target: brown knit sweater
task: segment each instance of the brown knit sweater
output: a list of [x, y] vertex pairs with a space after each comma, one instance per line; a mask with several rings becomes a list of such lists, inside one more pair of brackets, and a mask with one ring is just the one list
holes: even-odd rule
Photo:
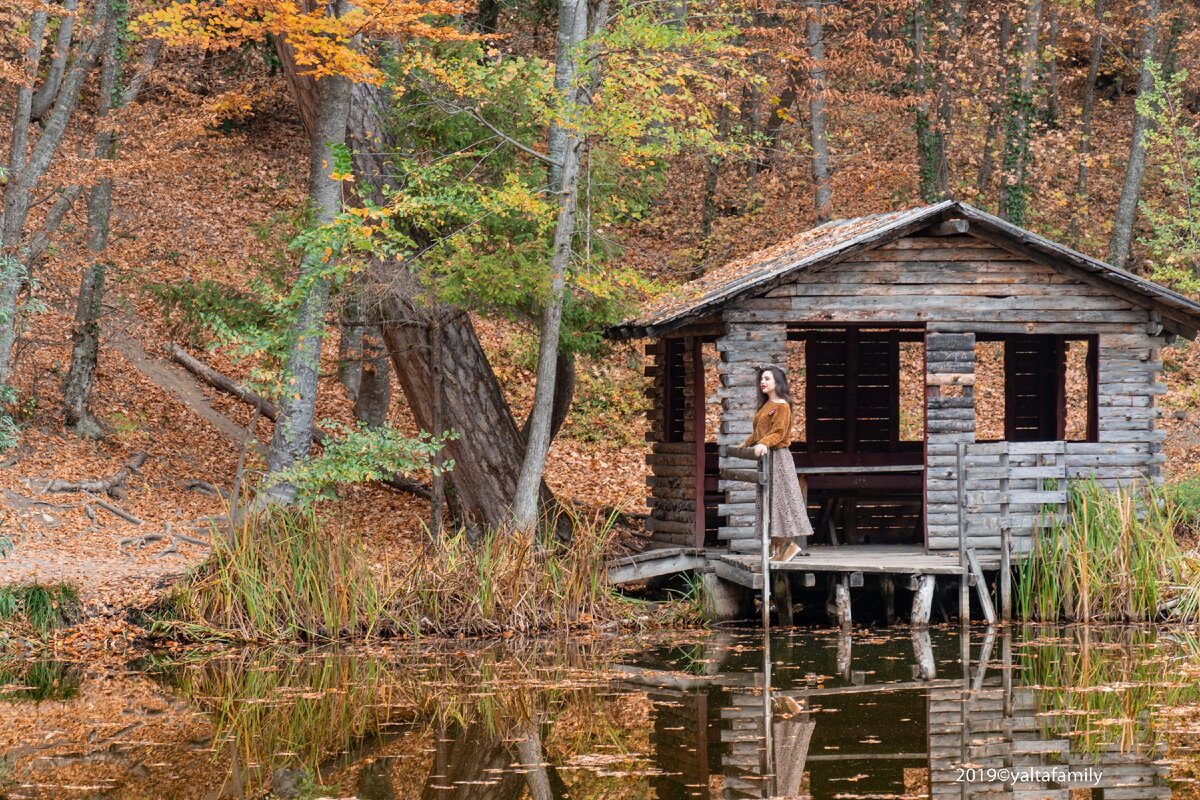
[[770, 448], [787, 447], [791, 442], [792, 415], [788, 403], [768, 401], [757, 410], [753, 420], [753, 432], [741, 446], [750, 447], [756, 444], [763, 444]]

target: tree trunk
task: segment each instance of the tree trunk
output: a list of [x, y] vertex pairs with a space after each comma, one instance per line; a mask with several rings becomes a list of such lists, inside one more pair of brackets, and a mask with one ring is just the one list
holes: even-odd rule
[[762, 160], [761, 169], [765, 171], [773, 168], [778, 161], [783, 128], [798, 97], [801, 76], [800, 65], [794, 65], [788, 69], [785, 85], [778, 98], [778, 102], [770, 115], [764, 127], [764, 137], [767, 142], [767, 151]]
[[52, 60], [45, 80], [32, 99], [31, 110], [31, 118], [36, 121], [40, 121], [50, 108], [62, 83], [67, 64], [74, 31], [74, 23], [78, 0], [64, 0], [60, 15], [60, 26], [56, 36]]
[[814, 187], [814, 211], [816, 221], [821, 224], [832, 219], [832, 198], [828, 143], [826, 133], [826, 96], [825, 50], [822, 25], [821, 0], [806, 0], [808, 12], [806, 24], [807, 43], [809, 60], [810, 98], [810, 138], [812, 150], [812, 172]]
[[33, 12], [29, 29], [30, 43], [25, 59], [26, 81], [17, 89], [11, 136], [11, 147], [0, 224], [0, 387], [8, 385], [11, 369], [11, 359], [17, 333], [17, 299], [28, 274], [29, 254], [24, 246], [25, 228], [35, 189], [48, 169], [65, 134], [69, 120], [77, 105], [83, 84], [97, 60], [110, 13], [109, 2], [96, 2], [88, 28], [95, 32], [86, 45], [81, 46], [68, 70], [32, 150], [28, 151], [34, 89], [43, 43], [46, 20], [46, 11]]
[[[721, 170], [725, 162], [724, 156], [708, 156], [708, 162], [706, 168], [701, 215], [701, 242], [707, 240], [711, 232], [713, 222], [716, 216], [716, 196]], [[728, 134], [729, 120], [729, 109], [726, 103], [722, 101], [718, 113], [717, 127], [719, 137], [723, 138]], [[692, 277], [699, 277], [698, 273]]]
[[1011, 80], [1009, 75], [1010, 67], [1008, 51], [1012, 25], [1007, 6], [1001, 6], [997, 48], [996, 83], [993, 98], [988, 116], [988, 123], [983, 142], [976, 188], [980, 196], [986, 195], [990, 186], [994, 169], [994, 148], [1003, 111], [1004, 99]]
[[914, 6], [912, 27], [913, 87], [918, 99], [915, 108], [915, 127], [918, 161], [919, 192], [924, 203], [935, 203], [942, 197], [938, 186], [938, 165], [944, 158], [940, 152], [941, 144], [932, 116], [929, 98], [930, 84], [929, 67], [925, 59], [926, 43], [926, 30], [927, 0], [921, 0]]
[[1050, 128], [1057, 128], [1059, 115], [1058, 76], [1057, 66], [1061, 11], [1055, 6], [1051, 6], [1048, 36], [1049, 38], [1046, 49], [1046, 104], [1044, 114], [1044, 121]]
[[[318, 276], [330, 256], [320, 252], [306, 252], [301, 260], [299, 281], [303, 287], [303, 298], [291, 331], [291, 343], [286, 365], [278, 415], [268, 456], [266, 499], [272, 503], [290, 504], [295, 498], [295, 487], [287, 481], [270, 482], [270, 477], [285, 471], [309, 456], [315, 425], [315, 412], [329, 283], [327, 278]], [[331, 223], [342, 206], [342, 183], [330, 176], [334, 146], [345, 144], [352, 85], [347, 77], [333, 75], [322, 78], [318, 85], [319, 96], [314, 136], [310, 148], [308, 199], [314, 211], [313, 224], [319, 226]], [[345, 3], [339, 3], [335, 13], [343, 13]]]
[[934, 131], [934, 154], [930, 161], [934, 177], [933, 188], [936, 201], [951, 196], [950, 179], [949, 144], [953, 121], [953, 89], [951, 81], [952, 66], [957, 50], [957, 44], [965, 10], [964, 0], [945, 0], [943, 7], [943, 29], [940, 33], [935, 73], [934, 99], [936, 106], [937, 122]]
[[339, 380], [345, 389], [348, 398], [352, 401], [357, 401], [362, 373], [364, 326], [361, 305], [355, 300], [348, 300], [343, 309], [338, 346], [338, 358], [337, 371]]
[[354, 410], [354, 417], [371, 428], [378, 428], [387, 422], [391, 399], [390, 366], [387, 351], [377, 326], [369, 326], [362, 333], [362, 358], [360, 370], [360, 378]]
[[[430, 291], [409, 267], [393, 263], [373, 266], [385, 275], [386, 295], [377, 299], [381, 332], [409, 407], [419, 428], [426, 431], [455, 430], [458, 437], [444, 448], [444, 454], [456, 464], [448, 476], [445, 498], [447, 511], [453, 524], [463, 526], [472, 535], [507, 524], [516, 484], [516, 469], [522, 460], [525, 442], [478, 339], [470, 317], [458, 309], [432, 299]], [[357, 83], [353, 87], [346, 140], [353, 156], [356, 187], [382, 203], [396, 171], [391, 162], [398, 150], [386, 124], [391, 98], [386, 88]], [[294, 58], [286, 41], [276, 41], [276, 47], [306, 129], [316, 126], [309, 116], [314, 107], [315, 81], [295, 69]], [[431, 346], [434, 329], [443, 329], [441, 356], [435, 369]], [[544, 482], [539, 493], [544, 508], [553, 509], [556, 501]], [[435, 413], [435, 380], [444, 402], [441, 415]], [[560, 526], [559, 537], [570, 535]]]
[[1093, 30], [1088, 72], [1085, 82], [1081, 118], [1081, 131], [1077, 147], [1078, 159], [1077, 185], [1068, 230], [1068, 240], [1072, 246], [1077, 246], [1080, 238], [1080, 217], [1087, 204], [1088, 194], [1088, 178], [1096, 84], [1103, 51], [1103, 0], [1095, 0], [1094, 5], [1095, 29]]
[[[552, 249], [550, 295], [544, 310], [539, 335], [539, 350], [533, 406], [530, 416], [525, 450], [512, 502], [513, 524], [517, 530], [532, 530], [537, 525], [539, 492], [551, 439], [551, 427], [567, 274], [574, 235], [582, 139], [566, 120], [551, 125], [548, 152], [551, 160], [562, 167], [558, 175], [552, 167], [549, 188], [559, 197], [559, 211]], [[580, 98], [575, 79], [575, 60], [578, 49], [587, 37], [587, 5], [585, 0], [560, 0], [556, 60], [555, 86], [567, 113], [573, 115]]]
[[1028, 204], [1028, 169], [1031, 156], [1029, 143], [1033, 102], [1033, 87], [1039, 59], [1039, 41], [1043, 0], [1028, 0], [1022, 32], [1022, 41], [1018, 60], [1020, 77], [1017, 87], [1009, 93], [1007, 104], [1004, 156], [998, 203], [998, 215], [1018, 226], [1025, 224]]
[[[1108, 249], [1108, 262], [1123, 269], [1129, 257], [1138, 202], [1146, 164], [1146, 137], [1151, 125], [1150, 119], [1137, 111], [1135, 104], [1132, 135], [1126, 173], [1121, 194], [1119, 198]], [[1147, 0], [1147, 13], [1146, 26], [1141, 39], [1139, 75], [1137, 89], [1137, 97], [1144, 97], [1154, 90], [1154, 79], [1149, 69], [1149, 61], [1153, 59], [1158, 39], [1158, 17], [1160, 9], [1160, 0]]]
[[[83, 269], [78, 293], [72, 340], [72, 357], [63, 388], [65, 426], [81, 436], [101, 438], [105, 430], [89, 411], [99, 351], [99, 324], [107, 265], [101, 258], [109, 240], [113, 187], [112, 179], [104, 176], [88, 193], [88, 249], [96, 260]], [[119, 141], [116, 133], [107, 123], [114, 110], [134, 101], [144, 82], [148, 63], [124, 92], [119, 87], [123, 58], [120, 37], [126, 23], [122, 7], [117, 6], [103, 33], [97, 114], [98, 125], [93, 151], [97, 160], [112, 160], [116, 158]], [[63, 45], [60, 36], [51, 70], [61, 69], [60, 58], [65, 62], [65, 53], [59, 53]], [[149, 54], [152, 63], [157, 49]]]

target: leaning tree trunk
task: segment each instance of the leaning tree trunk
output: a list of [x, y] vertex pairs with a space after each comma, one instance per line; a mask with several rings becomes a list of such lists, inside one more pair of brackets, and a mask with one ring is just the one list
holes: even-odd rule
[[[267, 461], [267, 478], [284, 472], [309, 456], [315, 429], [315, 411], [326, 310], [330, 286], [328, 278], [319, 276], [329, 256], [320, 252], [306, 252], [301, 259], [299, 280], [303, 283], [303, 298], [291, 331], [291, 339], [276, 423]], [[313, 224], [318, 226], [331, 224], [342, 205], [342, 184], [330, 175], [334, 157], [333, 148], [345, 142], [351, 95], [349, 78], [332, 74], [320, 80], [314, 138], [310, 146], [308, 198], [314, 210]], [[284, 480], [269, 481], [264, 493], [268, 502], [288, 504], [295, 499], [295, 486]]]
[[[548, 151], [552, 164], [549, 187], [559, 199], [559, 210], [550, 262], [551, 285], [539, 332], [539, 352], [533, 405], [527, 427], [528, 435], [512, 503], [513, 522], [517, 530], [531, 530], [537, 522], [538, 496], [551, 439], [551, 425], [567, 274], [574, 235], [582, 140], [567, 120], [551, 124]], [[580, 98], [575, 79], [575, 62], [577, 51], [587, 36], [587, 4], [585, 0], [559, 0], [555, 85], [566, 113], [571, 115]]]
[[812, 149], [812, 174], [814, 185], [814, 209], [816, 222], [821, 223], [829, 221], [832, 216], [831, 172], [826, 127], [827, 120], [826, 103], [827, 83], [825, 69], [825, 47], [823, 39], [821, 0], [806, 0], [807, 8], [806, 35], [809, 61], [810, 97], [810, 141]]
[[[406, 264], [373, 264], [370, 272], [380, 275], [384, 288], [366, 311], [365, 318], [378, 325], [413, 417], [420, 430], [454, 430], [458, 438], [447, 443], [443, 454], [456, 464], [449, 474], [448, 504], [470, 531], [500, 528], [507, 520], [526, 443], [486, 356], [469, 315], [431, 297], [432, 292]], [[381, 203], [386, 197], [396, 172], [391, 163], [399, 150], [386, 122], [391, 99], [388, 88], [354, 83], [345, 139], [353, 157], [356, 188]], [[315, 107], [316, 81], [296, 70], [293, 52], [284, 40], [276, 39], [275, 46], [307, 131], [315, 125], [310, 115]], [[551, 515], [556, 501], [544, 482], [539, 492], [544, 514]], [[441, 357], [435, 367], [432, 356], [433, 331], [442, 326]], [[435, 411], [434, 379], [441, 387], [441, 414]], [[561, 515], [559, 536], [569, 535]], [[556, 380], [556, 389], [563, 394], [565, 386]]]
[[[1146, 165], [1146, 139], [1152, 123], [1149, 117], [1139, 112], [1135, 107], [1132, 136], [1125, 178], [1118, 203], [1108, 249], [1108, 261], [1115, 266], [1123, 268], [1128, 260], [1137, 208]], [[1137, 98], [1143, 98], [1154, 90], [1154, 78], [1150, 70], [1150, 62], [1153, 57], [1158, 38], [1158, 18], [1160, 7], [1159, 0], [1147, 0], [1147, 23], [1141, 39], [1139, 75], [1137, 87]]]

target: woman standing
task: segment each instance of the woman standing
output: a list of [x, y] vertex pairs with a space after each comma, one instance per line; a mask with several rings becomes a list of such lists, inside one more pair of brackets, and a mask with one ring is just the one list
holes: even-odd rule
[[753, 420], [753, 431], [742, 447], [753, 446], [756, 457], [769, 453], [771, 497], [770, 520], [772, 560], [787, 562], [798, 555], [807, 555], [804, 549], [804, 539], [814, 533], [808, 517], [805, 493], [798, 479], [793, 458], [788, 446], [791, 442], [792, 412], [786, 375], [779, 367], [769, 366], [759, 372], [759, 405]]

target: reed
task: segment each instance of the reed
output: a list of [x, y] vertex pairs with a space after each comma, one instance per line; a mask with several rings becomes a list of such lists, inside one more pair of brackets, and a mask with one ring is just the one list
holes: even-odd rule
[[1110, 490], [1091, 478], [1069, 485], [1069, 514], [1042, 529], [1028, 558], [1021, 564], [1017, 589], [1017, 609], [1022, 618], [1046, 621], [1105, 621], [1194, 620], [1200, 608], [1200, 572], [1194, 558], [1184, 555], [1174, 537], [1180, 515], [1177, 507], [1158, 487], [1128, 486]]
[[553, 540], [554, 524], [546, 519], [535, 534], [489, 532], [473, 545], [462, 532], [445, 538], [430, 547], [427, 557], [415, 560], [398, 579], [393, 609], [397, 624], [408, 635], [461, 635], [472, 636], [569, 630], [580, 627], [635, 625], [645, 620], [643, 606], [622, 596], [608, 584], [605, 556], [611, 550], [614, 517], [573, 518], [574, 535], [569, 546]]
[[369, 567], [370, 559], [359, 541], [334, 526], [326, 526], [312, 508], [286, 509], [270, 507], [244, 514], [230, 532], [214, 532], [212, 555], [156, 610], [152, 631], [192, 639], [231, 639], [243, 641], [321, 641], [371, 637], [385, 632], [389, 625], [388, 606], [391, 595], [385, 578], [374, 575]]

